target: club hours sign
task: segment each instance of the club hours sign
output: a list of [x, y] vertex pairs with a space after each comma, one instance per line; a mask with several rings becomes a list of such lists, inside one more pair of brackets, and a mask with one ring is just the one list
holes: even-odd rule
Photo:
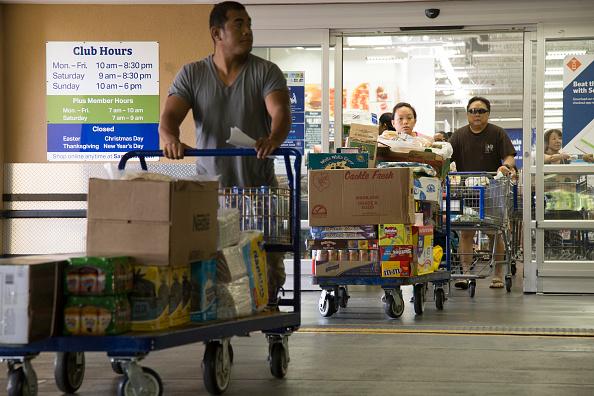
[[47, 147], [47, 161], [116, 161], [126, 152], [132, 150], [154, 150], [159, 148], [158, 130], [159, 114], [159, 58], [157, 42], [46, 42], [46, 63]]

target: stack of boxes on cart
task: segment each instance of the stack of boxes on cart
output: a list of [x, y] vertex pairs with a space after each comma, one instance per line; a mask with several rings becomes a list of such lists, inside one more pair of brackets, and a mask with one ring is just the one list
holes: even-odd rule
[[56, 335], [112, 335], [130, 331], [156, 331], [193, 322], [203, 322], [247, 316], [264, 308], [268, 301], [266, 255], [263, 249], [263, 234], [258, 231], [240, 231], [239, 209], [219, 209], [219, 186], [217, 181], [174, 180], [161, 176], [146, 173], [132, 180], [90, 179], [88, 199], [87, 252], [79, 255], [31, 256], [0, 260], [0, 303], [4, 309], [0, 331], [0, 344], [22, 344]]
[[[378, 277], [387, 278], [416, 276], [431, 273], [440, 265], [438, 260], [434, 266], [433, 251], [433, 211], [442, 201], [441, 180], [437, 177], [424, 175], [418, 164], [402, 163], [381, 163], [375, 168], [376, 152], [372, 143], [377, 144], [377, 128], [353, 124], [347, 144], [351, 147], [339, 149], [339, 153], [310, 154], [308, 158], [309, 180], [309, 220], [311, 236], [307, 243], [312, 255], [312, 270], [315, 277]], [[363, 146], [368, 152], [361, 152]]]

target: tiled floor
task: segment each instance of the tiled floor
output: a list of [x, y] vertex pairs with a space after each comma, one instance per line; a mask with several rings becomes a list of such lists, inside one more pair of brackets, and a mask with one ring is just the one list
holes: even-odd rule
[[[317, 310], [318, 291], [303, 293], [302, 330], [289, 338], [291, 360], [287, 377], [281, 381], [272, 377], [266, 360], [267, 345], [263, 335], [256, 333], [248, 338], [232, 338], [235, 358], [228, 395], [425, 395], [433, 394], [480, 395], [594, 395], [594, 296], [546, 296], [521, 294], [518, 281], [512, 293], [488, 289], [484, 280], [479, 285], [475, 298], [471, 300], [465, 292], [456, 291], [450, 296], [443, 311], [438, 311], [433, 303], [428, 301], [423, 316], [415, 316], [410, 300], [411, 288], [404, 288], [405, 312], [400, 319], [389, 319], [384, 315], [379, 289], [361, 289], [353, 292], [348, 307], [329, 318], [321, 318]], [[156, 369], [164, 381], [164, 395], [200, 395], [206, 393], [201, 377], [201, 362], [204, 351], [202, 343], [150, 354], [141, 364]], [[116, 394], [118, 376], [112, 372], [105, 354], [87, 354], [87, 373], [79, 394], [86, 396]], [[53, 378], [53, 355], [45, 353], [33, 361], [39, 376], [39, 395], [58, 395]], [[6, 387], [3, 379], [0, 387]]]

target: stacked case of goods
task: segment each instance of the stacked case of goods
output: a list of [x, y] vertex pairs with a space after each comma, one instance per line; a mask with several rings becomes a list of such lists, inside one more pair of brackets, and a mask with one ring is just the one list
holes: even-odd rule
[[128, 295], [132, 289], [133, 284], [132, 265], [129, 257], [85, 257], [71, 258], [65, 271], [64, 288], [67, 297], [64, 309], [64, 335], [90, 335], [92, 336], [120, 334], [130, 329], [131, 311]]

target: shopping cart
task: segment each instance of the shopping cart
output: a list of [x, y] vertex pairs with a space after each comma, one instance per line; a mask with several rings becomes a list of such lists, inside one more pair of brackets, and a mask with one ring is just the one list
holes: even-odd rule
[[[268, 341], [268, 359], [272, 375], [280, 379], [286, 375], [289, 359], [288, 336], [300, 327], [300, 228], [299, 213], [301, 154], [295, 149], [282, 148], [275, 151], [273, 155], [284, 157], [289, 187], [286, 191], [260, 189], [256, 191], [236, 191], [235, 198], [249, 196], [250, 202], [257, 202], [255, 206], [250, 204], [250, 216], [247, 220], [243, 211], [242, 221], [251, 226], [245, 229], [259, 229], [267, 234], [266, 250], [276, 252], [292, 252], [294, 269], [293, 297], [280, 299], [279, 306], [284, 307], [282, 312], [266, 312], [230, 321], [218, 321], [201, 324], [191, 324], [158, 332], [130, 333], [114, 336], [58, 336], [25, 345], [0, 345], [0, 360], [8, 362], [8, 392], [10, 396], [37, 395], [37, 377], [30, 361], [41, 352], [57, 352], [55, 363], [55, 377], [58, 388], [65, 393], [75, 393], [83, 383], [85, 367], [84, 352], [106, 352], [116, 373], [123, 374], [117, 389], [117, 395], [138, 395], [155, 396], [163, 394], [163, 386], [159, 375], [152, 369], [141, 366], [137, 363], [150, 352], [203, 341], [206, 345], [202, 363], [204, 384], [211, 394], [222, 394], [229, 386], [233, 352], [230, 342], [231, 336], [244, 336], [256, 331], [264, 332]], [[241, 149], [223, 149], [219, 150], [186, 150], [185, 156], [256, 156], [255, 150]], [[124, 169], [129, 158], [138, 157], [143, 170], [147, 170], [146, 157], [163, 156], [162, 151], [132, 151], [124, 155], [119, 164], [119, 170]]]
[[[446, 181], [446, 219], [448, 232], [457, 232], [461, 238], [466, 233], [475, 233], [473, 245], [479, 246], [470, 252], [461, 252], [460, 245], [454, 247], [452, 252], [446, 255], [452, 272], [452, 280], [466, 280], [470, 296], [474, 297], [476, 289], [476, 280], [485, 278], [491, 274], [496, 265], [505, 265], [505, 288], [509, 293], [512, 287], [510, 233], [510, 218], [513, 208], [513, 194], [510, 177], [496, 177], [493, 173], [479, 172], [451, 172]], [[497, 240], [501, 236], [504, 249], [503, 253], [496, 254]], [[491, 238], [491, 243], [486, 242]]]

